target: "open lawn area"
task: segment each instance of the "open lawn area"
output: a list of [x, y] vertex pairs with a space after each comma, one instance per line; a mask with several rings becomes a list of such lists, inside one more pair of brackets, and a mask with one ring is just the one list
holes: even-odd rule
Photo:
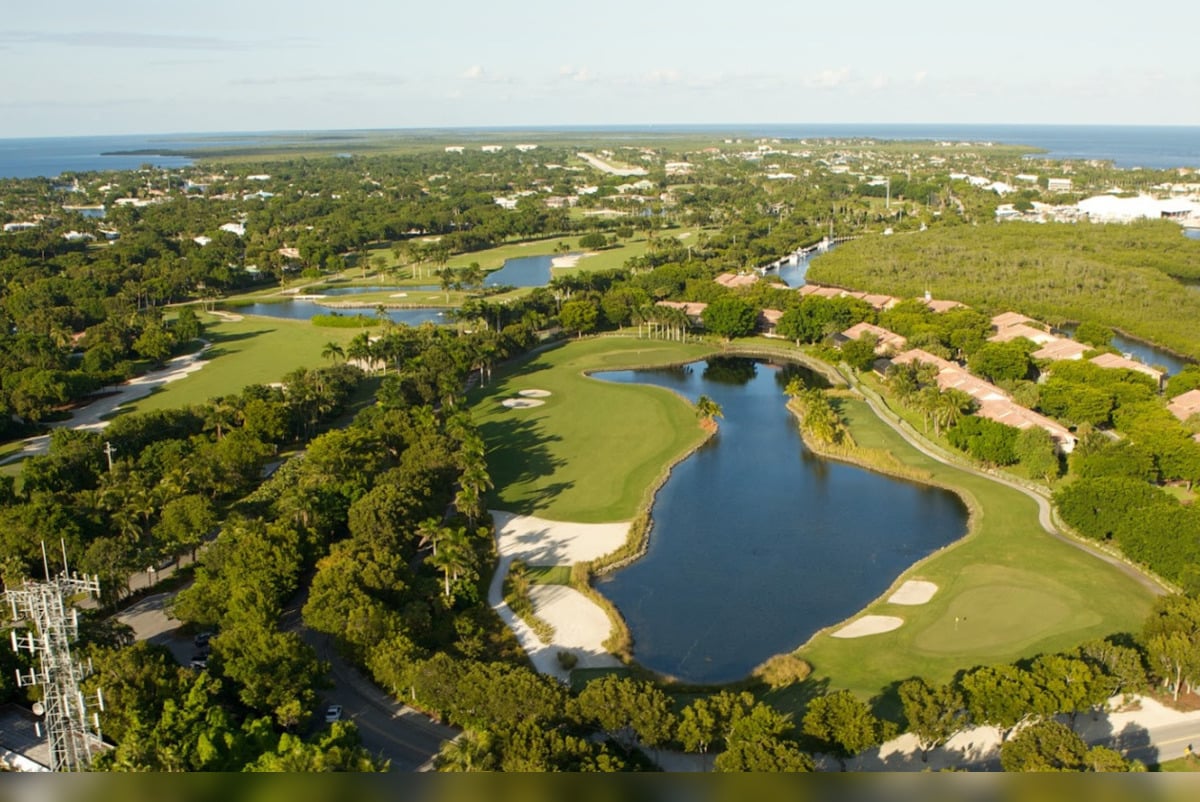
[[[580, 341], [539, 353], [499, 374], [491, 385], [470, 394], [475, 420], [488, 446], [488, 464], [496, 487], [488, 505], [512, 512], [581, 523], [613, 522], [632, 519], [647, 501], [647, 493], [667, 467], [705, 438], [689, 403], [665, 389], [650, 387], [614, 385], [586, 377], [584, 371], [627, 368], [692, 361], [713, 350], [711, 345], [607, 337]], [[549, 391], [542, 406], [514, 409], [503, 406], [501, 401], [529, 388]]]
[[205, 402], [212, 398], [238, 392], [247, 385], [277, 383], [288, 373], [300, 367], [318, 367], [331, 364], [320, 356], [326, 342], [336, 342], [345, 346], [359, 330], [317, 327], [308, 322], [256, 317], [233, 322], [202, 315], [205, 326], [204, 337], [213, 343], [205, 355], [207, 364], [200, 370], [178, 381], [166, 385], [150, 395], [121, 409], [134, 411], [169, 408]]
[[[813, 665], [813, 678], [827, 678], [832, 688], [846, 687], [864, 696], [876, 695], [890, 683], [916, 675], [935, 681], [948, 681], [958, 669], [1012, 661], [1023, 657], [1070, 648], [1085, 640], [1119, 632], [1138, 632], [1153, 600], [1148, 590], [1118, 569], [1045, 533], [1038, 523], [1036, 502], [1019, 492], [979, 476], [945, 466], [916, 451], [859, 400], [841, 399], [839, 403], [857, 442], [868, 448], [887, 448], [904, 463], [930, 472], [936, 481], [970, 494], [976, 510], [972, 535], [929, 557], [897, 580], [918, 579], [936, 583], [938, 590], [927, 604], [904, 607], [879, 600], [863, 612], [902, 617], [905, 623], [894, 631], [856, 639], [836, 639], [823, 632], [797, 653]], [[786, 706], [788, 691], [775, 701]]]

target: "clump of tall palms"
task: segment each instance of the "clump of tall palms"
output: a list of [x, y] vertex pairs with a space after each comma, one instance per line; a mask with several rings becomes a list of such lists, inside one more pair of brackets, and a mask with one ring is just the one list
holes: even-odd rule
[[818, 442], [827, 445], [839, 444], [845, 440], [848, 434], [843, 421], [826, 394], [821, 389], [806, 387], [799, 378], [792, 378], [784, 391], [792, 400], [791, 402], [799, 414], [801, 428], [804, 433]]

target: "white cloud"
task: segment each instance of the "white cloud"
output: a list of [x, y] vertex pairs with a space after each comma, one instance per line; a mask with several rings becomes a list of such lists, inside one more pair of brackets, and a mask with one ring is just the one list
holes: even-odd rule
[[924, 84], [929, 74], [927, 70], [922, 69], [916, 72], [912, 77], [913, 84], [919, 86]]
[[822, 89], [834, 89], [845, 85], [850, 79], [850, 68], [843, 67], [836, 69], [824, 69], [817, 73], [806, 78], [804, 82], [807, 87]]
[[485, 77], [485, 69], [480, 65], [472, 65], [463, 72], [462, 77], [469, 80], [478, 80]]
[[676, 84], [684, 81], [684, 76], [679, 70], [671, 68], [665, 69], [655, 69], [643, 75], [642, 78], [643, 82], [654, 84]]
[[587, 67], [576, 67], [569, 65], [563, 65], [559, 71], [559, 77], [578, 82], [589, 82], [595, 80], [595, 74]]

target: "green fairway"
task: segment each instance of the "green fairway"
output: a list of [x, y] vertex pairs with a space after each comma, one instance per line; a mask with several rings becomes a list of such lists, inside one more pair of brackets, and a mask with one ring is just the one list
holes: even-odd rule
[[1017, 491], [984, 478], [943, 465], [914, 450], [861, 401], [845, 400], [841, 406], [857, 441], [863, 446], [889, 449], [903, 462], [929, 471], [937, 481], [970, 494], [976, 508], [971, 536], [931, 556], [900, 578], [928, 580], [938, 585], [937, 593], [926, 605], [904, 606], [877, 601], [863, 612], [903, 617], [905, 624], [892, 632], [855, 639], [835, 639], [825, 632], [797, 652], [813, 665], [815, 679], [826, 678], [834, 688], [847, 687], [867, 697], [878, 693], [889, 683], [919, 674], [934, 682], [948, 680], [959, 669], [1067, 649], [1087, 639], [1139, 630], [1153, 600], [1148, 590], [1116, 568], [1044, 532], [1038, 523], [1036, 502]]
[[[498, 377], [492, 385], [470, 395], [475, 419], [489, 447], [488, 462], [496, 488], [488, 504], [509, 511], [566, 521], [607, 522], [632, 519], [647, 501], [647, 491], [671, 464], [705, 437], [687, 401], [661, 388], [609, 384], [584, 376], [584, 371], [676, 363], [696, 360], [712, 349], [699, 343], [686, 345], [629, 338], [598, 338], [543, 352]], [[509, 410], [500, 403], [523, 389], [549, 390], [544, 406]]]
[[[960, 669], [1070, 648], [1089, 638], [1139, 630], [1152, 601], [1150, 591], [1118, 569], [1044, 532], [1038, 523], [1036, 502], [1018, 491], [935, 461], [912, 448], [861, 401], [841, 398], [838, 403], [861, 447], [889, 449], [903, 463], [930, 473], [935, 481], [965, 493], [974, 509], [971, 536], [932, 555], [899, 579], [925, 579], [939, 586], [935, 596], [923, 606], [900, 606], [877, 600], [863, 612], [899, 616], [906, 622], [893, 632], [851, 640], [835, 639], [822, 632], [797, 653], [813, 665], [813, 681], [871, 697], [898, 681], [918, 674], [933, 681], [948, 680]], [[659, 388], [604, 384], [584, 377], [582, 371], [694, 360], [713, 350], [702, 344], [686, 346], [621, 338], [599, 338], [565, 345], [512, 368], [492, 386], [473, 395], [475, 415], [489, 445], [489, 462], [496, 485], [492, 506], [558, 520], [589, 522], [628, 519], [648, 501], [646, 491], [668, 466], [701, 437], [693, 412], [682, 400]], [[544, 407], [506, 409], [498, 402], [524, 388], [552, 391]], [[812, 682], [767, 695], [773, 703], [798, 713]]]
[[205, 356], [207, 364], [200, 370], [182, 379], [164, 386], [150, 395], [123, 408], [132, 411], [171, 408], [206, 402], [212, 398], [238, 392], [247, 385], [276, 383], [297, 367], [318, 367], [331, 364], [320, 356], [326, 342], [336, 342], [344, 346], [357, 334], [358, 330], [316, 327], [305, 321], [255, 317], [233, 322], [202, 315], [205, 326], [204, 337], [213, 343]]

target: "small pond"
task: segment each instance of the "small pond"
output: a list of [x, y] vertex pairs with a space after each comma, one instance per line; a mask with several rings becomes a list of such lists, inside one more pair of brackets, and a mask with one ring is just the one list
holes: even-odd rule
[[[335, 309], [323, 306], [313, 301], [292, 299], [273, 303], [258, 303], [228, 308], [235, 313], [299, 320], [308, 320], [318, 314], [331, 314], [335, 313], [347, 316], [362, 314], [370, 317], [374, 315], [374, 308], [348, 309]], [[387, 309], [387, 317], [395, 322], [415, 326], [428, 322], [439, 323], [451, 323], [450, 309], [423, 308]]]
[[703, 393], [722, 406], [719, 434], [675, 468], [652, 504], [653, 527], [645, 556], [598, 581], [596, 588], [617, 606], [632, 631], [636, 661], [651, 669], [693, 683], [721, 683], [743, 678], [768, 657], [797, 648], [820, 629], [848, 618], [879, 596], [913, 563], [966, 534], [968, 511], [958, 497], [949, 491], [902, 481], [811, 455], [803, 444], [783, 391], [791, 375], [817, 380], [801, 368], [742, 358], [715, 358], [682, 366], [649, 370], [600, 372], [594, 377], [612, 382], [653, 384], [674, 390], [693, 402]]

